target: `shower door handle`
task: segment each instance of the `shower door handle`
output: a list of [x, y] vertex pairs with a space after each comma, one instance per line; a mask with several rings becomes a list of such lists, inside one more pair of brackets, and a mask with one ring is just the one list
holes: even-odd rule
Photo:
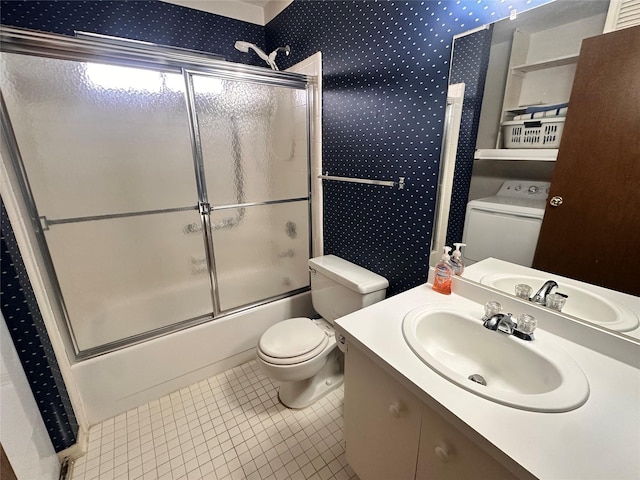
[[199, 213], [202, 215], [209, 215], [211, 212], [211, 207], [209, 203], [201, 202], [199, 202], [198, 207]]

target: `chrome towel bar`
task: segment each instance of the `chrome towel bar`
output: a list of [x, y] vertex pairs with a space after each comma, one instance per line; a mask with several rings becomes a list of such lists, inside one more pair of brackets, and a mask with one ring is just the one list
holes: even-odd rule
[[350, 177], [332, 176], [327, 172], [323, 175], [319, 175], [318, 178], [325, 180], [340, 181], [354, 183], [370, 184], [375, 185], [394, 187], [398, 186], [398, 189], [404, 189], [405, 185], [405, 177], [399, 177], [399, 181], [387, 181], [371, 179], [354, 178]]

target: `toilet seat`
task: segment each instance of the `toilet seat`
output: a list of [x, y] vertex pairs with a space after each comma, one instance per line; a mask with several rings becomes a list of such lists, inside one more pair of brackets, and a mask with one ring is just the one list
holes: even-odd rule
[[310, 319], [303, 317], [297, 317], [280, 322], [268, 329], [260, 339], [257, 351], [259, 357], [266, 362], [278, 365], [290, 365], [305, 362], [319, 355], [326, 347], [329, 341], [327, 334]]

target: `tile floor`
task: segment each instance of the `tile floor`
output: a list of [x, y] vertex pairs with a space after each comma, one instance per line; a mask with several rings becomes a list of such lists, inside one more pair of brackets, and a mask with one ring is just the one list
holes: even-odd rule
[[308, 408], [296, 411], [287, 409], [278, 402], [276, 385], [258, 371], [257, 362], [253, 361], [175, 392], [92, 427], [89, 432], [88, 453], [73, 464], [72, 480], [191, 480], [195, 479], [210, 480], [285, 480], [358, 480], [345, 458], [342, 428], [343, 389], [339, 388]]

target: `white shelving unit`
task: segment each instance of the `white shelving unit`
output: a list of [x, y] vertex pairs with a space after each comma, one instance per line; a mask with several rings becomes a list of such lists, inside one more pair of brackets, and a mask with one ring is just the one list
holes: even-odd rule
[[[503, 101], [501, 122], [513, 120], [514, 116], [525, 112], [526, 108], [530, 106], [550, 105], [568, 102], [578, 57], [578, 52], [572, 52], [567, 55], [555, 56], [557, 49], [549, 49], [542, 53], [535, 43], [540, 35], [550, 35], [550, 30], [532, 34], [519, 29], [514, 32], [512, 48]], [[501, 137], [499, 134], [497, 148], [500, 148]]]
[[494, 107], [497, 133], [495, 147], [479, 142], [475, 157], [478, 160], [503, 160], [556, 161], [558, 149], [505, 149], [501, 129], [502, 122], [513, 120], [515, 116], [525, 113], [526, 107], [561, 104], [569, 101], [574, 76], [582, 40], [602, 33], [605, 15], [598, 11], [590, 12], [580, 11], [577, 5], [570, 5], [562, 12], [563, 20], [558, 20], [551, 29], [545, 21], [540, 21], [518, 27], [513, 32], [508, 65], [505, 72], [506, 78], [501, 108], [497, 116], [498, 104]]

